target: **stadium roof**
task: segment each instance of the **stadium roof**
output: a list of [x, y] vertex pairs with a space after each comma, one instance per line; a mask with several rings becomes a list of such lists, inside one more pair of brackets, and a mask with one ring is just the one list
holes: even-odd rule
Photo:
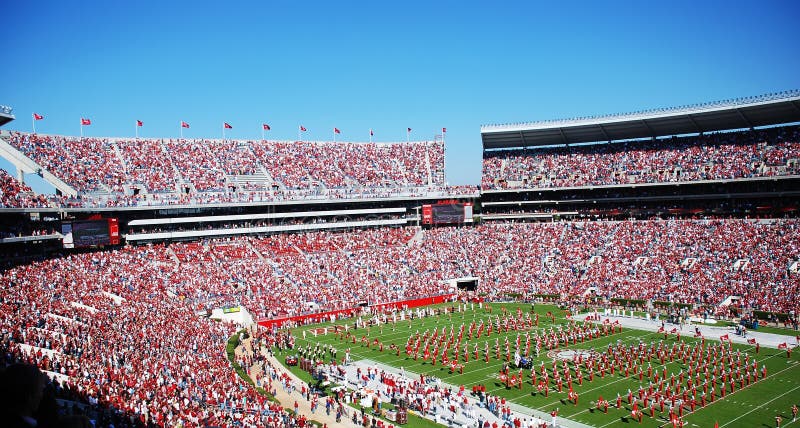
[[10, 107], [2, 105], [0, 105], [0, 126], [2, 126], [11, 121], [15, 119], [15, 117], [13, 114], [13, 109]]
[[614, 141], [718, 131], [800, 122], [800, 89], [783, 92], [716, 102], [620, 114], [511, 124], [481, 125], [481, 135], [484, 149], [495, 149]]

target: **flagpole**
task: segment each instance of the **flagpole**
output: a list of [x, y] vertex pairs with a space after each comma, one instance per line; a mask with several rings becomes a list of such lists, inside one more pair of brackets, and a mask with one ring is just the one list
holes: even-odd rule
[[32, 125], [33, 133], [36, 134], [35, 121], [35, 117], [32, 113]]
[[263, 124], [262, 125], [261, 129], [262, 141], [265, 140], [265, 132]]
[[409, 143], [410, 139], [410, 132], [407, 127], [407, 143]]
[[183, 133], [182, 128], [183, 130], [183, 125], [184, 124], [180, 123], [180, 138], [183, 139]]
[[333, 136], [333, 141], [335, 144], [336, 140], [336, 131], [334, 127]]
[[83, 121], [81, 118], [80, 134], [81, 138], [83, 138]]
[[138, 119], [135, 123], [135, 139], [138, 140]]
[[222, 137], [224, 143], [225, 137], [225, 125], [223, 122], [222, 133]]

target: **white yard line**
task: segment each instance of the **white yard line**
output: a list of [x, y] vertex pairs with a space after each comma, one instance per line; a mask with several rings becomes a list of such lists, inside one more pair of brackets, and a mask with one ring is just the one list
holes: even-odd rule
[[[770, 400], [765, 402], [760, 405], [749, 411], [744, 413], [730, 421], [719, 426], [724, 427], [749, 414], [764, 407], [766, 405], [788, 394], [789, 394], [798, 389], [800, 389], [800, 385]], [[790, 369], [788, 368], [781, 371], [781, 372]]]

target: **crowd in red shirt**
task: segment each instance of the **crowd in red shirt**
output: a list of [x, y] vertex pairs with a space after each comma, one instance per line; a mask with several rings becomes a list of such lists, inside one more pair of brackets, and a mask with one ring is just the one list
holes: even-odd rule
[[796, 175], [800, 172], [800, 129], [795, 126], [759, 130], [713, 134], [672, 139], [668, 141], [641, 141], [578, 146], [537, 148], [484, 152], [482, 185], [484, 189], [513, 187], [546, 188], [644, 183], [677, 182]]
[[[123, 199], [137, 193], [157, 194], [202, 193], [248, 192], [265, 193], [276, 190], [299, 191], [317, 188], [352, 191], [367, 188], [420, 188], [444, 186], [444, 146], [442, 142], [368, 143], [285, 141], [247, 141], [192, 139], [141, 139], [87, 138], [8, 132], [2, 136], [13, 146], [81, 193], [106, 192]], [[228, 196], [216, 194], [215, 200], [224, 200]]]
[[45, 207], [49, 206], [47, 199], [40, 195], [37, 195], [30, 187], [14, 178], [4, 170], [0, 168], [0, 207], [17, 208], [28, 208]]
[[191, 426], [207, 423], [229, 424], [237, 420], [257, 420], [268, 406], [234, 374], [224, 354], [225, 342], [235, 328], [197, 316], [198, 310], [229, 304], [242, 304], [259, 319], [352, 307], [363, 301], [381, 303], [451, 291], [447, 279], [466, 276], [481, 277], [480, 289], [489, 299], [503, 297], [506, 293], [579, 295], [596, 286], [598, 295], [610, 297], [649, 298], [695, 303], [724, 311], [719, 305], [730, 295], [739, 295], [743, 306], [772, 311], [796, 311], [800, 277], [787, 269], [800, 253], [800, 225], [797, 220], [731, 220], [571, 222], [530, 224], [495, 224], [466, 228], [442, 228], [424, 231], [415, 228], [383, 229], [336, 233], [329, 232], [211, 240], [203, 242], [129, 246], [113, 251], [76, 254], [9, 269], [0, 278], [0, 327], [4, 357], [33, 363], [64, 380], [62, 390], [87, 397], [92, 402], [133, 415], [137, 421], [172, 427], [180, 420]]

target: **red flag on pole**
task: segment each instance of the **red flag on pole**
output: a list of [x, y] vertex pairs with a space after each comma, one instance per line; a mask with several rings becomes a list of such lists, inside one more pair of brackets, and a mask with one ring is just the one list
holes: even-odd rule
[[750, 338], [752, 339], [748, 339], [747, 343], [750, 344], [756, 344], [757, 340], [754, 338]]
[[721, 341], [729, 341], [730, 339], [729, 340], [729, 335], [727, 334], [723, 335], [721, 335], [720, 338]]
[[232, 129], [232, 126], [226, 122], [225, 122], [223, 126], [224, 126], [225, 129]]
[[41, 120], [45, 117], [36, 113], [33, 113], [33, 116], [34, 120]]
[[184, 128], [190, 128], [189, 124], [187, 122], [183, 121], [181, 121], [181, 127]]
[[82, 126], [86, 126], [91, 125], [91, 120], [86, 118], [81, 118], [81, 124]]
[[407, 127], [407, 132], [411, 132], [412, 130], [413, 129], [409, 127], [408, 129]]
[[442, 129], [442, 133], [446, 133], [446, 128], [443, 127]]
[[301, 124], [299, 128], [300, 130], [300, 131], [304, 132], [308, 130], [302, 125]]
[[271, 129], [269, 125], [268, 124], [264, 124], [262, 126], [264, 131], [265, 130], [269, 130]]
[[138, 127], [142, 127], [143, 126], [143, 122], [141, 120], [137, 120], [137, 125]]
[[339, 134], [341, 133], [339, 129], [335, 127], [334, 128], [334, 132], [335, 134]]
[[786, 342], [779, 344], [777, 347], [777, 349], [786, 349], [788, 348], [788, 344]]

